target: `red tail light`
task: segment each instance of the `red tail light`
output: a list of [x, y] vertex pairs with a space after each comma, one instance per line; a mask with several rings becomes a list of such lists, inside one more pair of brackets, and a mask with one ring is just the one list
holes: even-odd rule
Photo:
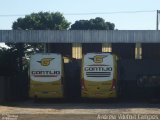
[[81, 79], [81, 87], [82, 89], [86, 89], [84, 82], [84, 79]]
[[116, 86], [116, 80], [114, 78], [112, 81], [112, 85], [110, 90], [114, 90]]

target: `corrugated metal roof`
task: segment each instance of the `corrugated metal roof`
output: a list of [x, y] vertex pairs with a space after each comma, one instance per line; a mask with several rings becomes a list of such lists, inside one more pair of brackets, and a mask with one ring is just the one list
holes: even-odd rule
[[62, 31], [58, 30], [0, 30], [0, 42], [16, 42], [35, 43], [134, 43], [138, 42], [143, 43], [160, 43], [160, 31], [152, 30], [116, 30], [112, 31], [100, 30], [66, 30]]

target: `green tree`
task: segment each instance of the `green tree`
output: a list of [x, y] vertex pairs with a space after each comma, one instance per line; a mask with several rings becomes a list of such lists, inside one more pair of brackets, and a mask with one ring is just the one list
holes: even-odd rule
[[[38, 13], [33, 13], [29, 15], [27, 15], [23, 18], [18, 18], [14, 23], [13, 21], [12, 29], [17, 30], [65, 30], [69, 28], [70, 24], [64, 17], [60, 12], [40, 12]], [[43, 45], [41, 44], [23, 44], [23, 47], [26, 54], [30, 54], [34, 52], [39, 52], [43, 51]], [[8, 46], [13, 48], [18, 49], [18, 45], [14, 44], [7, 44]]]
[[1, 69], [0, 70], [0, 75], [3, 76], [10, 76], [15, 74], [17, 70], [17, 64], [18, 66], [17, 59], [17, 51], [10, 49], [2, 48], [1, 46], [0, 51], [0, 61], [1, 59], [0, 66]]
[[95, 19], [85, 20], [79, 20], [75, 22], [75, 23], [71, 25], [71, 30], [114, 30], [115, 26], [114, 24], [109, 22], [105, 22], [105, 20], [103, 18], [97, 17]]
[[[65, 30], [69, 28], [70, 24], [64, 17], [60, 12], [41, 12], [37, 13], [33, 13], [29, 15], [27, 15], [23, 18], [19, 18], [13, 23], [12, 28], [15, 30]], [[24, 44], [23, 47], [26, 54], [30, 54], [34, 52], [39, 52], [43, 51], [43, 45], [41, 44]], [[16, 49], [18, 49], [17, 45], [9, 44], [7, 44], [8, 46], [13, 47]]]
[[29, 15], [26, 15], [25, 18], [19, 18], [13, 23], [12, 28], [16, 30], [18, 29], [27, 30], [64, 30], [68, 28], [69, 28], [70, 23], [64, 18], [63, 14], [62, 14], [59, 12], [54, 12], [56, 13], [50, 12], [41, 12], [37, 13], [33, 13]]

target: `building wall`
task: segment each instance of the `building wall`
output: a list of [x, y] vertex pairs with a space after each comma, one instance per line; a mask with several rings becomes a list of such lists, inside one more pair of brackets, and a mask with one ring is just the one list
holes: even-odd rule
[[160, 57], [160, 43], [143, 43], [142, 46], [142, 58], [145, 59], [158, 59], [159, 61]]
[[83, 43], [82, 46], [82, 54], [85, 54], [91, 52], [102, 52], [102, 44], [100, 43]]
[[113, 43], [112, 46], [112, 52], [116, 54], [116, 56], [117, 54], [119, 58], [124, 59], [135, 59], [135, 44], [133, 43]]
[[49, 52], [59, 53], [63, 55], [65, 57], [79, 59], [81, 59], [83, 54], [85, 54], [91, 52], [111, 52], [119, 56], [119, 58], [124, 59], [160, 59], [160, 43], [142, 43], [144, 44], [136, 43], [138, 44], [132, 43], [114, 43], [110, 44], [92, 43], [82, 43], [84, 44], [78, 43], [72, 43], [74, 44], [68, 43], [53, 43], [48, 45], [49, 47]]

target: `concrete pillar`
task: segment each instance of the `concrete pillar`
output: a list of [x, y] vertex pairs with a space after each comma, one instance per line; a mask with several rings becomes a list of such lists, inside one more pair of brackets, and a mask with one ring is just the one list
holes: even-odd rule
[[142, 48], [141, 43], [136, 43], [135, 50], [135, 59], [142, 59]]
[[112, 52], [112, 44], [110, 43], [102, 43], [102, 52]]
[[72, 58], [79, 59], [83, 58], [82, 57], [82, 44], [80, 43], [72, 43]]

